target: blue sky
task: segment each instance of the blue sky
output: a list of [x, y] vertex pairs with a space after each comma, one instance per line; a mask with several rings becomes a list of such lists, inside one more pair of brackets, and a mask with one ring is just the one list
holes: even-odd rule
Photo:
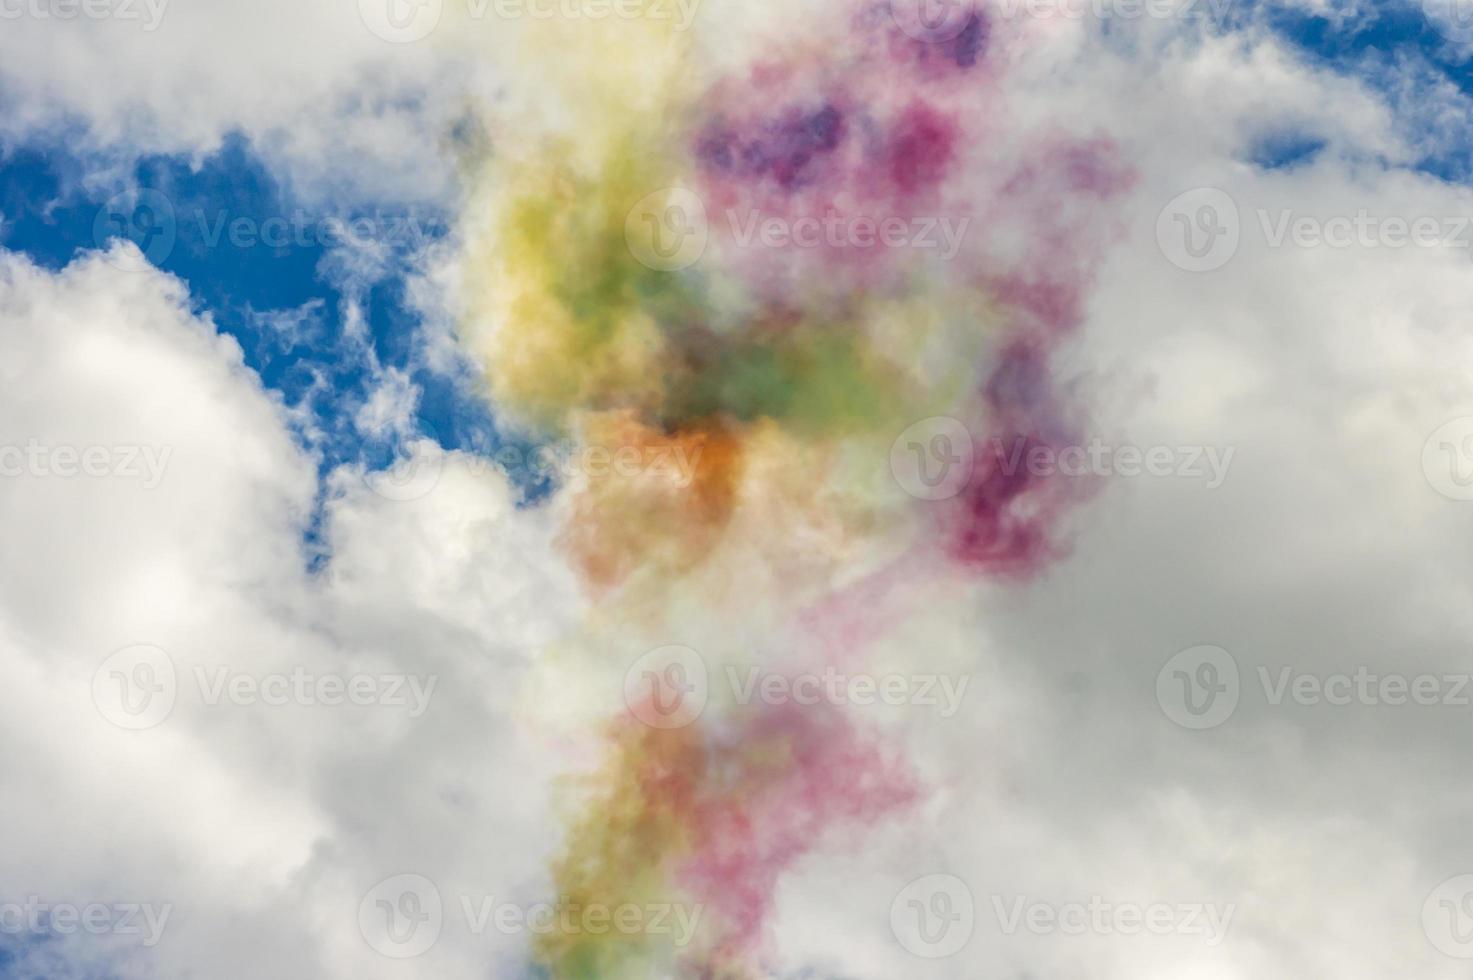
[[[1416, 68], [1425, 70], [1431, 78], [1446, 80], [1466, 95], [1473, 95], [1473, 75], [1470, 70], [1468, 46], [1452, 43], [1435, 29], [1418, 5], [1397, 3], [1361, 4], [1362, 16], [1345, 20], [1314, 16], [1292, 7], [1268, 6], [1263, 8], [1267, 25], [1278, 35], [1296, 47], [1308, 61], [1364, 80], [1371, 86], [1392, 94]], [[1462, 182], [1473, 176], [1473, 148], [1463, 144], [1451, 146], [1441, 145], [1418, 162], [1419, 169], [1447, 180]], [[1283, 134], [1280, 141], [1266, 147], [1260, 159], [1267, 164], [1298, 161], [1317, 143], [1313, 134]]]

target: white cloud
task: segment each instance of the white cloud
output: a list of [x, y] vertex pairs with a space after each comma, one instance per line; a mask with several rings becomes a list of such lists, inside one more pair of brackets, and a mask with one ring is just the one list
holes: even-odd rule
[[[371, 34], [359, 17], [358, 0], [334, 0], [306, 5], [285, 0], [241, 4], [211, 0], [163, 0], [154, 30], [145, 29], [150, 20], [37, 17], [29, 11], [51, 4], [29, 0], [7, 5], [0, 47], [0, 89], [7, 97], [7, 132], [13, 139], [82, 125], [78, 146], [127, 155], [139, 152], [178, 153], [198, 159], [234, 129], [249, 135], [303, 199], [438, 200], [447, 193], [452, 172], [442, 152], [476, 66], [456, 59], [443, 43], [392, 45]], [[143, 12], [143, 3], [125, 5]]]
[[[0, 613], [5, 783], [33, 787], [0, 803], [10, 842], [0, 859], [7, 900], [169, 903], [174, 911], [163, 941], [149, 955], [121, 953], [123, 975], [397, 975], [358, 937], [358, 898], [378, 879], [411, 867], [463, 889], [503, 894], [538, 878], [550, 839], [538, 774], [556, 771], [518, 701], [527, 652], [545, 641], [565, 607], [542, 516], [517, 512], [498, 472], [449, 457], [429, 497], [407, 502], [379, 497], [352, 471], [336, 476], [326, 518], [334, 562], [320, 577], [308, 575], [301, 538], [314, 494], [313, 464], [291, 442], [283, 410], [242, 364], [234, 343], [188, 313], [182, 287], [166, 275], [125, 273], [95, 254], [52, 276], [7, 253], [0, 260], [0, 339], [5, 367], [4, 443], [73, 447], [155, 445], [172, 449], [164, 479], [152, 490], [125, 476], [63, 477], [33, 472], [0, 480], [7, 542]], [[417, 720], [392, 707], [208, 703], [195, 669], [248, 673], [398, 673], [438, 677], [429, 711]], [[93, 702], [93, 674], [113, 651], [141, 642], [166, 650], [177, 670], [178, 702], [158, 727], [134, 732], [115, 727]], [[465, 953], [466, 937], [448, 936], [437, 954], [445, 976], [475, 976], [497, 943], [487, 939]], [[73, 940], [74, 956], [99, 956], [95, 947]]]

